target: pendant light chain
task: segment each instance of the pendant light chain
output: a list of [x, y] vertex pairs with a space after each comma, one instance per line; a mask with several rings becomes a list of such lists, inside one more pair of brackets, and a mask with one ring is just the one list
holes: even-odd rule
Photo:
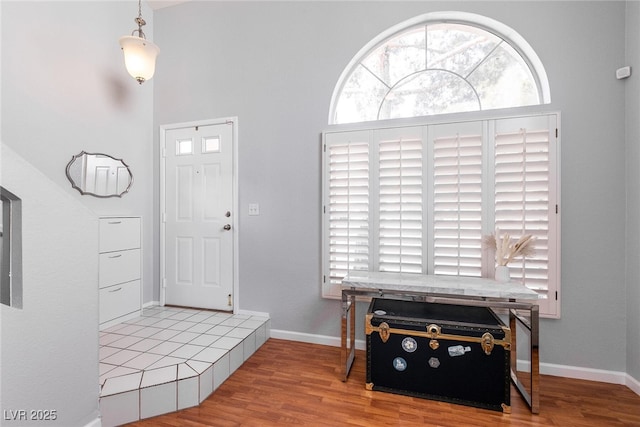
[[132, 35], [137, 32], [138, 32], [138, 36], [141, 38], [146, 39], [146, 37], [143, 31], [142, 30], [142, 26], [146, 25], [146, 21], [142, 18], [141, 9], [141, 0], [139, 0], [139, 12], [138, 17], [134, 19], [138, 26], [138, 30], [133, 30]]

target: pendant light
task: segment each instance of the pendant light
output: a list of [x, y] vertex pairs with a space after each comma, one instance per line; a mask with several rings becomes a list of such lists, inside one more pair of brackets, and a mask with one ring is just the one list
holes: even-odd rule
[[157, 45], [152, 42], [147, 40], [142, 30], [142, 26], [147, 25], [141, 14], [141, 0], [139, 0], [139, 15], [134, 20], [138, 26], [138, 29], [133, 31], [130, 36], [124, 36], [119, 39], [119, 42], [124, 54], [126, 68], [129, 74], [137, 80], [141, 84], [145, 81], [150, 79], [154, 76], [156, 58], [160, 51]]

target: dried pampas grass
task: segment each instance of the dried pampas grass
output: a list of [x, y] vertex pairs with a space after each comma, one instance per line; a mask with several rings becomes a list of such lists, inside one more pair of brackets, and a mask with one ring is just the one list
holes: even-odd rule
[[535, 252], [533, 245], [535, 241], [535, 237], [531, 235], [525, 235], [521, 237], [514, 243], [510, 235], [506, 233], [500, 238], [499, 230], [494, 234], [483, 237], [483, 244], [486, 249], [494, 250], [497, 265], [504, 266], [508, 265], [513, 259], [520, 257], [524, 258], [533, 256]]

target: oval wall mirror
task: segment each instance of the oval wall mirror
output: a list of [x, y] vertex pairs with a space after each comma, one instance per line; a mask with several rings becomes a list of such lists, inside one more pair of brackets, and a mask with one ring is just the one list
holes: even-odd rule
[[133, 182], [133, 176], [128, 166], [123, 160], [115, 158], [105, 154], [97, 153], [87, 153], [83, 151], [78, 154], [73, 156], [66, 168], [66, 174], [73, 187], [79, 191], [82, 195], [90, 195], [98, 197], [120, 197], [129, 191]]

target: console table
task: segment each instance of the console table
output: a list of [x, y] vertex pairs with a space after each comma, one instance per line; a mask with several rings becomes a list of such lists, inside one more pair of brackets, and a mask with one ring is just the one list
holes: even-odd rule
[[[529, 406], [533, 414], [539, 413], [539, 308], [535, 301], [540, 297], [537, 293], [516, 282], [501, 283], [491, 279], [456, 276], [444, 276], [398, 273], [362, 272], [352, 271], [342, 280], [342, 305], [341, 366], [342, 380], [346, 381], [355, 357], [355, 305], [357, 296], [372, 297], [449, 304], [502, 308], [507, 309], [509, 313], [509, 325], [511, 329], [511, 378], [514, 384]], [[531, 360], [530, 379], [530, 393], [517, 376], [517, 343], [516, 334], [518, 323], [530, 331], [530, 356]], [[529, 313], [523, 316], [520, 312]]]

